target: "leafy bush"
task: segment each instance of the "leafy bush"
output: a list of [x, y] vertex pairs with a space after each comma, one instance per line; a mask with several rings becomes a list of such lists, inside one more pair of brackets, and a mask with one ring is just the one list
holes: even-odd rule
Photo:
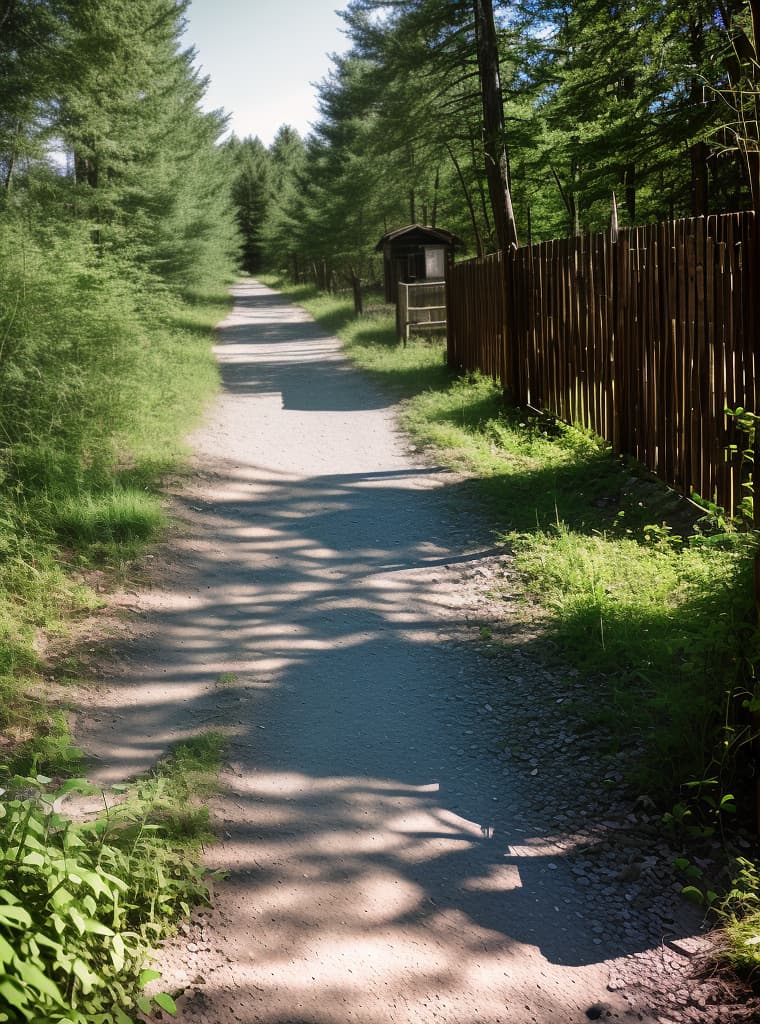
[[71, 780], [54, 790], [45, 776], [16, 780], [23, 789], [0, 805], [3, 828], [0, 832], [0, 999], [8, 1009], [0, 1011], [0, 1020], [36, 1024], [128, 1024], [137, 1012], [150, 1013], [155, 1006], [174, 1013], [174, 1002], [167, 993], [144, 996], [144, 985], [159, 977], [158, 972], [143, 969], [147, 954], [168, 930], [178, 914], [189, 914], [191, 904], [208, 900], [208, 890], [203, 871], [173, 837], [170, 824], [155, 824], [152, 819], [152, 808], [172, 790], [172, 771], [145, 782], [136, 797], [106, 811], [90, 824], [75, 824], [55, 808], [63, 796], [91, 788], [82, 780]]

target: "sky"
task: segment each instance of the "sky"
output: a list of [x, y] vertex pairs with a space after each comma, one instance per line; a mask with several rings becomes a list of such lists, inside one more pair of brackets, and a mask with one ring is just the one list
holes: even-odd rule
[[345, 6], [344, 0], [192, 0], [187, 16], [188, 24], [182, 44], [194, 46], [197, 51], [196, 65], [210, 80], [204, 106], [207, 110], [223, 107], [230, 116], [230, 128], [240, 137], [257, 135], [268, 146], [282, 123], [290, 124], [304, 136], [317, 117], [314, 84], [326, 76], [330, 68], [329, 53], [343, 53], [349, 45], [341, 30], [343, 23], [335, 11]]

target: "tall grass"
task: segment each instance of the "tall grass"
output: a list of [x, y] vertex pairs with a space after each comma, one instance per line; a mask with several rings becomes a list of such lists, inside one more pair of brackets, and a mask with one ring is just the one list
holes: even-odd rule
[[0, 729], [7, 738], [6, 759], [28, 761], [35, 751], [52, 771], [57, 749], [61, 762], [68, 762], [65, 716], [47, 706], [36, 669], [36, 631], [63, 629], [70, 618], [92, 608], [99, 600], [84, 584], [72, 582], [66, 564], [107, 567], [132, 559], [147, 542], [159, 535], [166, 521], [159, 490], [163, 474], [177, 467], [184, 451], [183, 437], [217, 386], [217, 373], [211, 352], [211, 328], [229, 306], [219, 282], [190, 296], [173, 293], [134, 264], [93, 247], [89, 225], [57, 224], [55, 231], [5, 212], [0, 248], [0, 689], [6, 697], [0, 717]]

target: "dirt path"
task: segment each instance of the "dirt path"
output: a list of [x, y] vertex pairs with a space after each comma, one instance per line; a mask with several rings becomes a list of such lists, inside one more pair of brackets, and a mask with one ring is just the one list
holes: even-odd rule
[[[501, 561], [474, 523], [462, 481], [421, 461], [398, 432], [389, 400], [344, 362], [337, 342], [274, 293], [251, 281], [235, 287], [236, 306], [221, 328], [218, 352], [226, 389], [195, 441], [197, 474], [178, 498], [188, 531], [175, 545], [163, 585], [140, 597], [134, 638], [122, 651], [119, 685], [88, 709], [79, 733], [97, 760], [97, 778], [111, 782], [149, 766], [171, 741], [211, 726], [231, 732], [231, 764], [216, 808], [224, 835], [210, 858], [230, 873], [214, 913], [200, 917], [163, 955], [169, 983], [187, 989], [180, 1020], [274, 1024], [376, 1024], [577, 1022], [599, 1018], [651, 1020], [638, 982], [683, 965], [688, 930], [659, 892], [659, 914], [639, 880], [643, 853], [616, 821], [602, 825], [585, 805], [573, 805], [554, 777], [569, 726], [546, 716], [535, 723], [539, 759], [500, 754], [515, 709], [552, 684], [532, 663], [518, 632], [503, 658], [490, 661], [467, 618], [484, 614], [478, 574], [492, 574]], [[670, 1019], [684, 1020], [693, 995], [680, 993]], [[583, 752], [587, 775], [599, 775], [592, 749]]]

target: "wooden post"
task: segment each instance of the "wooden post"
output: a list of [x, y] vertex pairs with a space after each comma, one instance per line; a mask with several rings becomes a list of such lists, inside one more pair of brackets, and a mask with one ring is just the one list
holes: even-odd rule
[[[621, 380], [622, 354], [620, 350], [621, 334], [619, 319], [619, 299], [620, 279], [617, 210], [615, 198], [613, 192], [613, 205], [610, 232], [610, 250], [607, 287], [609, 291], [608, 298], [610, 313], [608, 327], [612, 332], [611, 346], [612, 356], [612, 379]], [[618, 384], [614, 390], [612, 413], [612, 441], [613, 451], [618, 455], [621, 450], [621, 388]]]
[[363, 313], [363, 309], [361, 285], [360, 278], [353, 271], [351, 276], [353, 293], [355, 316], [360, 317]]
[[[755, 711], [751, 714], [750, 727], [754, 733], [753, 746], [755, 781], [755, 819], [756, 831], [760, 835], [760, 712]], [[752, 472], [753, 492], [753, 526], [755, 531], [760, 531], [760, 488], [757, 483], [760, 478], [760, 427], [756, 425], [753, 437], [753, 465]], [[749, 282], [758, 280], [757, 275], [760, 271], [760, 203], [755, 209], [751, 228], [752, 232], [748, 255], [750, 265], [747, 278]], [[756, 628], [760, 631], [760, 546], [755, 552], [753, 569]], [[756, 289], [750, 288], [749, 295], [749, 330], [756, 334], [760, 327]], [[759, 697], [760, 681], [758, 677], [758, 666], [754, 666], [754, 698]], [[755, 5], [760, 19], [760, 3]], [[756, 406], [752, 411], [760, 415], [760, 409]], [[758, 401], [757, 393], [754, 400]]]
[[445, 273], [444, 277], [445, 285], [446, 316], [447, 320], [446, 339], [446, 355], [447, 365], [450, 369], [453, 364], [453, 349], [454, 333], [456, 329], [453, 325], [452, 314], [452, 287], [451, 283], [453, 264], [453, 254], [451, 249], [447, 249], [445, 263]]
[[397, 340], [406, 343], [405, 339], [406, 333], [406, 320], [408, 316], [408, 285], [400, 281], [398, 283], [398, 292], [396, 312], [396, 326]]

